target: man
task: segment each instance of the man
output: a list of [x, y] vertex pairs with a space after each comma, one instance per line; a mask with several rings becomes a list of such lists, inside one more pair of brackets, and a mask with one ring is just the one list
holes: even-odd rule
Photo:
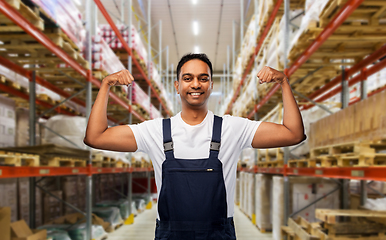
[[106, 114], [109, 88], [115, 85], [130, 85], [134, 80], [132, 76], [126, 69], [108, 76], [104, 79], [91, 113], [84, 142], [91, 147], [109, 150], [127, 152], [142, 151], [148, 153], [153, 163], [158, 193], [158, 218], [156, 224], [156, 239], [236, 239], [233, 218], [237, 160], [242, 150], [249, 147], [258, 148], [267, 148], [288, 146], [297, 144], [305, 140], [304, 129], [302, 119], [287, 78], [283, 73], [265, 66], [257, 75], [260, 80], [260, 84], [274, 82], [280, 84], [282, 89], [284, 111], [283, 124], [254, 121], [246, 119], [227, 115], [221, 118], [208, 111], [208, 100], [213, 88], [212, 73], [212, 65], [205, 54], [186, 54], [180, 61], [177, 67], [177, 74], [178, 80], [174, 84], [181, 99], [182, 111], [170, 119], [154, 119], [137, 125], [108, 127]]

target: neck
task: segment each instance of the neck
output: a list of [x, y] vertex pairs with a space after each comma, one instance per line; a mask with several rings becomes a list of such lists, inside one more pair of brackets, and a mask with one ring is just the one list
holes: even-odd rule
[[183, 120], [185, 122], [190, 125], [197, 125], [201, 123], [205, 118], [207, 114], [208, 110], [208, 108], [207, 107], [198, 109], [191, 109], [182, 107], [181, 116], [181, 117]]

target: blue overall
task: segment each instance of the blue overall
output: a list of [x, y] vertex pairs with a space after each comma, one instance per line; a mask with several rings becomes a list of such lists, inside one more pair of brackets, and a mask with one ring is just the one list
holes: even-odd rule
[[172, 137], [171, 136], [171, 123], [170, 119], [163, 119], [163, 132], [164, 148], [166, 159], [162, 165], [162, 184], [158, 204], [158, 209], [160, 220], [157, 219], [155, 237], [156, 240], [205, 240], [209, 239], [218, 240], [227, 240], [236, 239], [233, 218], [227, 218], [227, 210], [226, 191], [224, 181], [222, 164], [218, 157], [220, 147], [221, 137], [222, 117], [214, 116], [213, 134], [212, 139], [209, 158], [201, 159], [178, 159], [174, 157]]

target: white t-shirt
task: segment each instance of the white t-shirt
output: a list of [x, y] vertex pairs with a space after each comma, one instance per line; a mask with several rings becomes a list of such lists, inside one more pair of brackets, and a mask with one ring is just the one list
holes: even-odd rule
[[[228, 217], [233, 217], [234, 211], [234, 201], [236, 178], [237, 163], [239, 155], [243, 149], [252, 147], [252, 141], [256, 131], [261, 122], [259, 121], [253, 121], [243, 118], [226, 115], [223, 118], [221, 137], [221, 144], [219, 154], [219, 159], [222, 163], [223, 167], [223, 174], [227, 196], [228, 213]], [[192, 126], [184, 122], [180, 113], [171, 118], [172, 135], [175, 158], [186, 159], [200, 159], [209, 157], [213, 126], [214, 116], [213, 112], [209, 111], [205, 118], [200, 124]], [[165, 159], [163, 144], [162, 118], [155, 119], [143, 122], [137, 125], [130, 125], [136, 140], [138, 151], [147, 153], [152, 161], [155, 173], [155, 178], [159, 198], [162, 182], [162, 164]]]

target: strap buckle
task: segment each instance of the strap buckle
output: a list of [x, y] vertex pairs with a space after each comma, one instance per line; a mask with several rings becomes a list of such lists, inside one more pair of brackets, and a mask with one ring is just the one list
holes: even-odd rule
[[210, 150], [219, 151], [220, 149], [221, 143], [213, 142], [211, 142], [210, 146]]
[[164, 152], [171, 151], [173, 150], [173, 142], [166, 142], [168, 143], [164, 143]]

